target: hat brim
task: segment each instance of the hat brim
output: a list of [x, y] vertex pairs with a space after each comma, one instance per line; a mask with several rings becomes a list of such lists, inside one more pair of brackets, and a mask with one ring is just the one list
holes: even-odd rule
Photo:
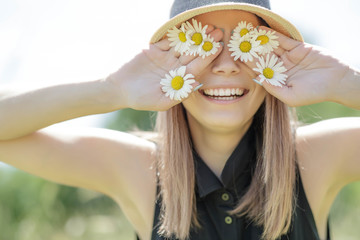
[[271, 28], [278, 32], [298, 41], [304, 41], [302, 35], [295, 26], [281, 16], [266, 8], [251, 4], [243, 3], [223, 3], [219, 4], [214, 4], [188, 10], [179, 14], [172, 18], [164, 24], [155, 32], [150, 41], [150, 43], [156, 43], [162, 39], [169, 29], [198, 15], [214, 11], [223, 10], [241, 10], [249, 12], [254, 14], [262, 18], [269, 26]]

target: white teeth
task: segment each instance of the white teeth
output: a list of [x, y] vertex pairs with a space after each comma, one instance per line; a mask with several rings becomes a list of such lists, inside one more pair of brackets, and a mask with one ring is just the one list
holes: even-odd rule
[[234, 88], [229, 88], [225, 89], [205, 89], [204, 92], [207, 96], [214, 96], [225, 97], [225, 96], [229, 97], [233, 95], [237, 95], [241, 96], [244, 92], [244, 89]]
[[238, 95], [242, 95], [244, 92], [244, 90], [242, 89], [236, 89], [236, 94]]

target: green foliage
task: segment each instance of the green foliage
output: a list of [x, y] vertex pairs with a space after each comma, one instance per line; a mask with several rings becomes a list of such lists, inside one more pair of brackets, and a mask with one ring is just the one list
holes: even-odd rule
[[114, 118], [110, 120], [107, 124], [107, 128], [113, 129], [121, 131], [135, 131], [139, 130], [146, 131], [150, 131], [154, 129], [156, 117], [156, 112], [146, 111], [138, 111], [131, 109], [125, 109], [118, 111]]
[[0, 169], [0, 240], [95, 240], [102, 239], [107, 240], [130, 239], [135, 239], [131, 226], [122, 214], [117, 204], [102, 194], [86, 190], [63, 186], [38, 178], [6, 166]]
[[336, 103], [330, 102], [323, 102], [321, 103], [299, 107], [297, 109], [298, 116], [300, 121], [304, 123], [312, 123], [327, 119], [342, 117], [349, 117], [360, 116], [360, 111], [358, 110], [352, 109]]
[[332, 226], [332, 236], [336, 239], [356, 240], [360, 239], [360, 228], [359, 230], [360, 222], [360, 182], [356, 182], [349, 185], [342, 189], [335, 201], [332, 207], [330, 214], [330, 226]]

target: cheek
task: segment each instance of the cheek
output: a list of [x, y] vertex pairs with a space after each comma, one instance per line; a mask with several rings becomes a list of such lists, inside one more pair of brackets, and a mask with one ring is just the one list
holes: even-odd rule
[[258, 86], [254, 92], [253, 92], [251, 100], [249, 103], [248, 110], [252, 112], [250, 113], [254, 115], [260, 107], [263, 102], [264, 102], [266, 97], [268, 93], [267, 92], [263, 87], [259, 86]]
[[263, 87], [259, 86], [255, 89], [254, 94], [254, 99], [259, 102], [262, 103], [267, 95], [268, 94], [266, 90]]

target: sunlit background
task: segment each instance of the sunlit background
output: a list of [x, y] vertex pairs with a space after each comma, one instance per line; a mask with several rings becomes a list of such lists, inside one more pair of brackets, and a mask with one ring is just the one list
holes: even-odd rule
[[[152, 34], [168, 17], [171, 0], [148, 1], [144, 0], [104, 0], [100, 1], [82, 0], [0, 0], [0, 84], [27, 85], [31, 86], [98, 79], [104, 77], [118, 68], [147, 45]], [[0, 240], [33, 240], [42, 239], [51, 240], [134, 239], [133, 231], [122, 215], [120, 209], [109, 199], [99, 194], [89, 191], [60, 186], [29, 175], [2, 164], [0, 168]], [[326, 48], [346, 62], [360, 69], [360, 61], [358, 44], [360, 37], [360, 1], [354, 0], [331, 1], [297, 0], [272, 0], [272, 9], [295, 24], [303, 34], [306, 41]], [[343, 190], [334, 204], [331, 214], [332, 236], [336, 239], [360, 239], [360, 184], [355, 183]], [[128, 130], [135, 122], [139, 128], [151, 129], [148, 118], [152, 114], [125, 110], [113, 113], [84, 117], [60, 124], [70, 127], [83, 126], [106, 127], [121, 130]], [[331, 117], [348, 116], [360, 116], [360, 112], [332, 103], [326, 103], [299, 108], [300, 118], [307, 123]]]

